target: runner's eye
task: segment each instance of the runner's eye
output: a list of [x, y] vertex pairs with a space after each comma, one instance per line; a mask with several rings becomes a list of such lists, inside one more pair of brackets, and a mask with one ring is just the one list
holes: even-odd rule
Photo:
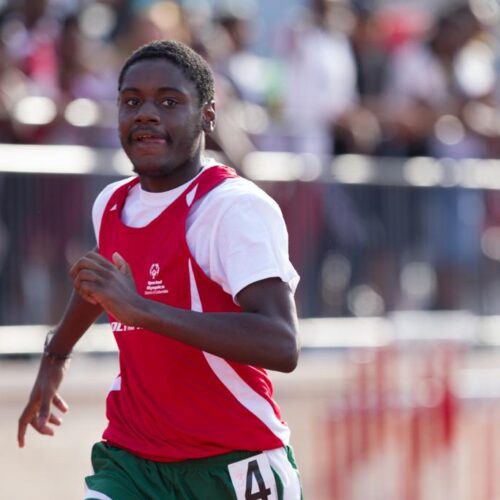
[[175, 107], [175, 106], [177, 103], [178, 102], [171, 98], [167, 98], [162, 101], [162, 105], [169, 108], [171, 107]]
[[131, 107], [135, 106], [139, 103], [139, 99], [136, 97], [129, 97], [131, 98], [126, 98], [124, 101], [125, 105]]

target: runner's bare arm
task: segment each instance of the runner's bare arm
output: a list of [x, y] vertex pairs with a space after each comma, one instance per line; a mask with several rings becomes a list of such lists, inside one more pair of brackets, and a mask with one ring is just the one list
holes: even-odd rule
[[[20, 447], [24, 446], [27, 427], [31, 425], [37, 432], [47, 435], [54, 435], [54, 429], [48, 424], [61, 425], [61, 419], [52, 410], [52, 405], [64, 413], [68, 410], [68, 406], [60, 396], [58, 390], [70, 361], [43, 355], [35, 382], [27, 404], [19, 418], [17, 439]], [[55, 353], [61, 358], [72, 351], [75, 344], [102, 312], [102, 308], [98, 305], [92, 304], [81, 297], [77, 292], [73, 291], [70, 298], [66, 309], [60, 322], [54, 330], [54, 334], [46, 348], [47, 352]]]
[[298, 357], [297, 318], [294, 302], [289, 287], [278, 278], [270, 278], [251, 284], [238, 293], [237, 299], [244, 312], [201, 313], [177, 308], [146, 299], [137, 293], [128, 264], [118, 254], [114, 254], [112, 263], [95, 252], [91, 252], [81, 259], [71, 270], [75, 288], [86, 298], [96, 303], [124, 324], [143, 328], [165, 335], [223, 358], [255, 366], [286, 372], [292, 371], [296, 366]]

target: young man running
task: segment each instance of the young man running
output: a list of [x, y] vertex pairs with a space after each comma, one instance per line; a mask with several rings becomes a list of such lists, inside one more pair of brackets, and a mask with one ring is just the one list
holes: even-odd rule
[[204, 134], [213, 131], [215, 116], [213, 76], [206, 62], [191, 49], [175, 41], [156, 41], [140, 48], [126, 60], [119, 77], [119, 132], [122, 146], [132, 162], [136, 176], [107, 186], [96, 199], [92, 214], [99, 247], [75, 263], [70, 272], [75, 289], [63, 318], [47, 339], [34, 389], [19, 421], [18, 440], [22, 448], [28, 424], [43, 434], [52, 435], [60, 420], [52, 411], [52, 405], [64, 412], [68, 409], [58, 392], [73, 346], [104, 309], [108, 316], [119, 348], [120, 371], [107, 397], [108, 427], [92, 451], [94, 474], [86, 478], [86, 499], [244, 500], [301, 499], [301, 490], [289, 438], [289, 432], [272, 397], [272, 386], [265, 369], [291, 372], [298, 360], [297, 319], [292, 295], [299, 278], [288, 259], [286, 229], [278, 206], [254, 184], [237, 176], [232, 169], [203, 159]]

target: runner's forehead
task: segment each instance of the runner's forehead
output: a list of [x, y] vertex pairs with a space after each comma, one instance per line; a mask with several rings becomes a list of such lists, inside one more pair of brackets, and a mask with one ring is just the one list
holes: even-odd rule
[[123, 92], [132, 89], [136, 90], [153, 91], [167, 90], [172, 89], [187, 95], [197, 96], [195, 85], [187, 77], [178, 66], [165, 59], [156, 58], [154, 59], [146, 59], [138, 61], [130, 66], [126, 71], [124, 75], [120, 91]]

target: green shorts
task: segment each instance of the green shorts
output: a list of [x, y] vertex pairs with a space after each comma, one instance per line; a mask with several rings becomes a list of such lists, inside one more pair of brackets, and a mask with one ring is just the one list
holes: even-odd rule
[[91, 456], [94, 474], [85, 478], [85, 499], [100, 500], [267, 500], [301, 500], [302, 496], [299, 475], [291, 447], [259, 452], [238, 451], [217, 456], [171, 463], [150, 461], [136, 456], [126, 451], [104, 443], [97, 443], [93, 447]]

